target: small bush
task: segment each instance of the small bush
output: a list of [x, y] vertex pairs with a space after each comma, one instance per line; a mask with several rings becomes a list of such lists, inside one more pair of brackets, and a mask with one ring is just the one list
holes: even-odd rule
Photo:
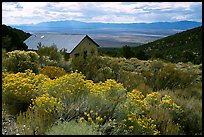
[[[86, 110], [91, 110], [96, 111], [102, 115], [106, 115], [108, 117], [112, 117], [113, 115], [113, 113], [112, 113], [116, 107], [118, 105], [125, 100], [126, 89], [125, 89], [121, 83], [117, 83], [115, 80], [109, 79], [104, 82], [94, 83], [91, 81], [86, 81], [85, 87], [89, 94], [88, 93], [87, 99], [88, 109]], [[86, 111], [85, 109], [84, 111]]]
[[62, 110], [62, 102], [56, 98], [54, 97], [50, 97], [48, 93], [44, 94], [41, 95], [43, 96], [40, 96], [34, 99], [32, 99], [33, 101], [31, 106], [29, 107], [32, 109], [36, 111], [38, 111], [42, 113], [51, 114], [56, 114], [61, 112]]
[[114, 79], [115, 77], [115, 75], [113, 71], [110, 67], [103, 67], [105, 68], [100, 68], [97, 72], [97, 77], [95, 79], [98, 81], [104, 81], [108, 79]]
[[68, 61], [62, 61], [57, 65], [56, 66], [64, 69], [66, 72], [67, 74], [69, 72], [70, 74], [71, 70], [71, 65], [70, 60]]
[[43, 135], [48, 128], [51, 127], [52, 124], [54, 124], [55, 120], [52, 115], [49, 115], [45, 113], [41, 113], [40, 111], [31, 109], [29, 108], [26, 112], [20, 113], [21, 114], [17, 115], [16, 122], [16, 130], [18, 135]]
[[177, 70], [174, 64], [168, 64], [164, 66], [159, 68], [155, 68], [155, 66], [152, 66], [151, 70], [154, 70], [152, 71], [148, 70], [144, 70], [142, 74], [145, 78], [145, 81], [143, 81], [153, 89], [153, 91], [167, 89], [185, 88], [191, 85], [195, 82], [195, 76], [193, 71], [191, 71], [185, 72], [178, 69]]
[[[38, 48], [37, 52], [40, 57], [40, 61], [42, 64], [43, 62], [41, 62], [42, 61], [42, 57], [47, 57], [51, 60], [58, 62], [59, 62], [63, 59], [63, 55], [59, 52], [61, 51], [58, 51], [57, 46], [55, 44], [51, 45], [42, 45], [40, 42], [39, 45], [36, 47]], [[47, 65], [46, 62], [44, 62], [46, 64], [43, 65]]]
[[32, 51], [24, 51], [17, 50], [10, 52], [6, 53], [6, 57], [4, 61], [4, 65], [7, 70], [7, 71], [15, 73], [19, 72], [23, 72], [28, 69], [30, 69], [34, 71], [32, 72], [38, 73], [39, 63], [39, 56], [36, 52]]
[[49, 77], [50, 79], [54, 79], [62, 76], [66, 74], [65, 70], [62, 68], [61, 68], [54, 66], [46, 66], [40, 69], [40, 73], [45, 75]]
[[48, 131], [45, 132], [46, 135], [100, 135], [101, 133], [96, 131], [91, 125], [86, 125], [79, 123], [75, 122], [77, 121], [71, 120], [73, 121], [61, 123], [59, 122], [55, 125], [51, 127]]

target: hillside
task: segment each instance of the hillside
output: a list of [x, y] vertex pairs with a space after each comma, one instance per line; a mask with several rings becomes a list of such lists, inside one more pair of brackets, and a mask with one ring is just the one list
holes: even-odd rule
[[21, 50], [26, 50], [27, 48], [27, 46], [22, 42], [30, 36], [32, 35], [30, 34], [18, 29], [16, 29], [6, 25], [2, 25], [2, 48], [6, 50], [6, 51], [10, 51], [18, 49]]
[[192, 29], [179, 33], [160, 39], [153, 42], [148, 43], [137, 47], [133, 47], [132, 50], [136, 53], [139, 51], [144, 51], [144, 52], [148, 57], [149, 58], [159, 58], [173, 62], [177, 63], [178, 62], [187, 62], [189, 61], [195, 64], [198, 64], [202, 62], [202, 28], [201, 26], [193, 29]]

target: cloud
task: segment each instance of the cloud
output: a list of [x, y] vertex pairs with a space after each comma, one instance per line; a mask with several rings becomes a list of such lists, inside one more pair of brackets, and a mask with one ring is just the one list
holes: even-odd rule
[[2, 2], [2, 23], [9, 24], [21, 24], [38, 23], [47, 21], [66, 20], [76, 20], [88, 22], [112, 22], [116, 23], [139, 22], [147, 22], [170, 21], [187, 20], [198, 21], [202, 21], [202, 2]]
[[96, 22], [97, 20], [97, 22], [110, 23], [108, 22], [115, 23], [128, 23], [135, 22], [136, 20], [134, 16], [130, 16], [132, 17], [125, 15], [108, 15], [110, 16], [103, 15], [105, 16], [100, 16], [92, 17], [90, 20], [90, 22]]
[[18, 3], [17, 3], [15, 8], [20, 9], [24, 8]]

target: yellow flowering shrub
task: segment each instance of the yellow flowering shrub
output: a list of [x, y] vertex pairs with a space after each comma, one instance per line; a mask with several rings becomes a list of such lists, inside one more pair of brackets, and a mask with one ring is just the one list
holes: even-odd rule
[[34, 99], [33, 98], [32, 106], [31, 104], [30, 108], [36, 111], [37, 110], [42, 112], [43, 113], [52, 114], [56, 113], [60, 113], [61, 112], [63, 108], [62, 107], [62, 102], [58, 99], [49, 95], [48, 93], [44, 94], [41, 94], [43, 95]]
[[[150, 116], [154, 119], [158, 129], [160, 130], [161, 134], [178, 134], [182, 131], [179, 130], [182, 130], [181, 127], [182, 124], [181, 119], [183, 116], [183, 109], [175, 103], [174, 102], [171, 98], [170, 96], [166, 95], [162, 96], [161, 95], [152, 97], [159, 101], [158, 102], [157, 104], [152, 104], [149, 99], [149, 97], [146, 98], [145, 103], [148, 107], [149, 106], [147, 109]], [[156, 92], [155, 92], [155, 93], [159, 94]]]
[[82, 123], [86, 120], [91, 124], [97, 127], [101, 126], [102, 123], [107, 120], [107, 117], [105, 116], [103, 116], [97, 112], [96, 112], [92, 110], [89, 111], [91, 112], [85, 112], [83, 113], [83, 117], [82, 117], [78, 120]]
[[144, 100], [144, 101], [145, 106], [146, 104], [147, 110], [152, 108], [153, 107], [157, 107], [155, 106], [162, 108], [167, 109], [173, 112], [178, 113], [182, 113], [183, 110], [182, 110], [180, 106], [179, 106], [175, 103], [173, 101], [170, 96], [166, 95], [162, 96], [159, 92], [153, 92], [150, 94], [148, 94]]
[[[172, 125], [176, 125], [173, 127], [179, 128], [179, 114], [183, 112], [182, 111], [181, 107], [174, 103], [170, 96], [164, 95], [163, 97], [160, 93], [156, 92], [153, 92], [149, 94], [146, 95], [146, 98], [140, 91], [136, 90], [132, 90], [132, 91], [127, 93], [127, 98], [124, 107], [126, 109], [127, 113], [127, 120], [126, 125], [131, 126], [131, 131], [129, 128], [128, 132], [130, 133], [137, 134], [157, 134], [164, 133], [162, 128], [161, 125], [164, 126], [161, 122], [159, 117], [163, 117], [159, 115], [164, 115], [164, 114], [160, 112], [165, 112], [169, 120], [173, 122]], [[163, 123], [168, 122], [163, 119]], [[170, 130], [165, 127], [166, 129], [164, 130]], [[175, 129], [176, 132], [179, 129]], [[159, 131], [162, 130], [162, 132]]]
[[159, 134], [159, 132], [156, 127], [154, 120], [146, 114], [146, 110], [147, 106], [144, 102], [145, 96], [139, 91], [135, 89], [130, 92], [127, 93], [127, 96], [126, 101], [123, 106], [126, 111], [126, 117], [124, 117], [125, 121], [122, 121], [122, 127], [119, 128], [122, 128], [128, 134], [133, 134], [142, 135], [146, 134], [147, 135], [155, 135]]
[[[91, 95], [92, 94], [93, 94], [97, 96], [103, 95], [104, 93], [108, 94], [106, 96], [110, 98], [110, 97], [113, 99], [115, 99], [115, 101], [120, 98], [117, 98], [118, 95], [119, 97], [120, 93], [121, 92], [127, 91], [126, 90], [121, 83], [117, 83], [115, 80], [111, 79], [107, 79], [105, 82], [93, 83], [92, 81], [88, 80], [86, 81], [85, 86], [89, 91]], [[115, 97], [116, 98], [113, 98], [111, 97]]]
[[175, 111], [179, 111], [177, 112], [181, 111], [182, 113], [183, 109], [182, 111], [181, 106], [179, 106], [175, 103], [173, 101], [170, 96], [166, 95], [164, 95], [161, 100], [160, 105], [160, 107], [165, 108], [169, 108], [169, 110]]
[[160, 133], [161, 132], [157, 129], [155, 123], [154, 125], [154, 120], [151, 119], [144, 115], [140, 115], [136, 116], [132, 115], [128, 115], [128, 117], [123, 119], [119, 121], [114, 119], [116, 121], [109, 121], [108, 127], [109, 126], [110, 126], [114, 129], [111, 132], [111, 134], [118, 135], [159, 135]]
[[17, 111], [19, 111], [23, 109], [26, 109], [29, 104], [31, 103], [31, 99], [33, 99], [43, 93], [41, 93], [38, 91], [39, 85], [50, 80], [50, 79], [43, 75], [42, 74], [38, 75], [37, 75], [30, 70], [26, 70], [25, 73], [17, 72], [19, 73], [13, 74], [8, 74], [10, 73], [5, 74], [3, 78], [2, 79], [2, 95], [3, 103], [7, 104], [8, 105], [13, 106], [11, 110], [16, 111], [14, 110], [21, 109]]
[[51, 96], [60, 100], [63, 104], [62, 103], [63, 110], [61, 114], [62, 118], [62, 119], [70, 117], [74, 117], [78, 114], [75, 113], [76, 109], [84, 105], [84, 101], [86, 94], [84, 91], [84, 86], [85, 76], [81, 73], [76, 72], [72, 72], [72, 73], [64, 75], [58, 78], [52, 80], [46, 83], [42, 84], [41, 88], [38, 90], [40, 90], [45, 93], [47, 93]]
[[[70, 97], [76, 94], [78, 94], [84, 91], [83, 89], [84, 87], [85, 76], [81, 73], [73, 72], [74, 73], [67, 74], [61, 77], [57, 78], [53, 80], [43, 84], [41, 87], [42, 90], [46, 93], [48, 93], [54, 97], [59, 98], [63, 101], [67, 101], [69, 98]], [[70, 99], [72, 99], [71, 97]]]
[[84, 115], [79, 118], [79, 122], [87, 126], [87, 125], [91, 125], [92, 127], [96, 129], [96, 131], [100, 131], [102, 134], [108, 134], [106, 133], [105, 133], [104, 128], [106, 126], [108, 126], [110, 129], [111, 127], [115, 128], [117, 123], [116, 123], [115, 119], [113, 120], [109, 118], [105, 115], [99, 114], [99, 113], [92, 110], [88, 111], [90, 112], [85, 112], [82, 114]]
[[85, 90], [89, 93], [87, 99], [88, 104], [88, 108], [98, 112], [102, 114], [103, 115], [109, 116], [113, 114], [110, 113], [115, 109], [116, 106], [122, 102], [125, 98], [126, 90], [121, 83], [119, 83], [112, 79], [109, 79], [104, 82], [94, 83], [92, 81], [88, 80], [86, 80], [85, 85]]
[[147, 107], [150, 108], [150, 107], [159, 105], [161, 100], [161, 96], [159, 92], [152, 92], [151, 94], [147, 94], [145, 100], [144, 101], [144, 105], [145, 103]]
[[46, 66], [40, 69], [40, 73], [45, 75], [49, 77], [50, 79], [54, 79], [62, 76], [66, 74], [65, 70], [62, 68], [61, 68], [54, 66]]
[[110, 118], [105, 115], [102, 115], [92, 110], [89, 112], [84, 112], [84, 113], [83, 117], [80, 117], [79, 122], [86, 125], [91, 125], [98, 131], [99, 131], [105, 135], [120, 135], [120, 134], [124, 135], [128, 134], [141, 135], [149, 134], [158, 135], [159, 133], [160, 132], [156, 129], [156, 125], [152, 123], [155, 122], [150, 118], [147, 117], [143, 115], [140, 116], [140, 115], [136, 117], [137, 116], [132, 116], [128, 115], [127, 119], [119, 120], [114, 118]]
[[[109, 109], [110, 106], [109, 101], [106, 105], [107, 107], [106, 109], [109, 113], [102, 113], [106, 110], [100, 111], [102, 110], [100, 109], [94, 110], [98, 107], [97, 106], [93, 107], [89, 114], [89, 112], [84, 112], [84, 117], [81, 117], [79, 121], [84, 122], [85, 121], [92, 125], [103, 133], [106, 134], [135, 134], [139, 135], [146, 134], [154, 134], [156, 135], [160, 133], [157, 129], [153, 119], [151, 119], [151, 117], [146, 116], [144, 108], [145, 109], [146, 107], [142, 101], [145, 98], [143, 94], [137, 90], [133, 90], [132, 92], [128, 92], [127, 95], [126, 102], [121, 103], [120, 105], [125, 105], [120, 109], [124, 109], [126, 110], [126, 114], [118, 114], [117, 116], [117, 111], [113, 112], [115, 111]], [[106, 82], [100, 84], [102, 85], [106, 85], [108, 87], [109, 83], [111, 85], [110, 83], [114, 83], [113, 81], [111, 82]], [[97, 96], [98, 94], [97, 90], [96, 92], [92, 93], [92, 94], [96, 93]], [[118, 84], [115, 88], [117, 89], [117, 86], [121, 88]], [[98, 108], [102, 108], [105, 106], [101, 106]], [[111, 115], [109, 114], [110, 112], [114, 113]], [[106, 93], [108, 91], [102, 91]], [[105, 87], [101, 86], [104, 87], [100, 89], [106, 88]], [[102, 97], [101, 99], [97, 98], [101, 101]], [[97, 113], [93, 112], [97, 111]], [[111, 97], [114, 98], [114, 96]], [[120, 116], [123, 115], [125, 116]]]
[[[59, 99], [63, 102], [64, 112], [62, 115], [72, 115], [67, 113], [68, 111], [73, 113], [77, 110], [81, 112], [79, 113], [92, 109], [104, 115], [112, 115], [111, 112], [116, 106], [120, 102], [125, 99], [125, 94], [126, 90], [121, 83], [117, 83], [115, 80], [109, 79], [108, 80], [104, 82], [94, 83], [90, 80], [86, 80], [84, 75], [83, 74], [76, 71], [71, 73], [47, 82], [43, 84], [42, 85], [39, 90], [44, 93], [47, 93], [52, 96]], [[65, 117], [67, 116], [62, 116]]]

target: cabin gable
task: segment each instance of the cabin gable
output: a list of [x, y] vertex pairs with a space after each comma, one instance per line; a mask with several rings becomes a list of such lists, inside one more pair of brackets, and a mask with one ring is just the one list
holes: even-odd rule
[[92, 39], [87, 36], [73, 49], [73, 50], [70, 55], [71, 58], [79, 58], [79, 57], [83, 59], [87, 59], [86, 58], [91, 56], [98, 55], [98, 49], [97, 51], [98, 44], [95, 43]]

